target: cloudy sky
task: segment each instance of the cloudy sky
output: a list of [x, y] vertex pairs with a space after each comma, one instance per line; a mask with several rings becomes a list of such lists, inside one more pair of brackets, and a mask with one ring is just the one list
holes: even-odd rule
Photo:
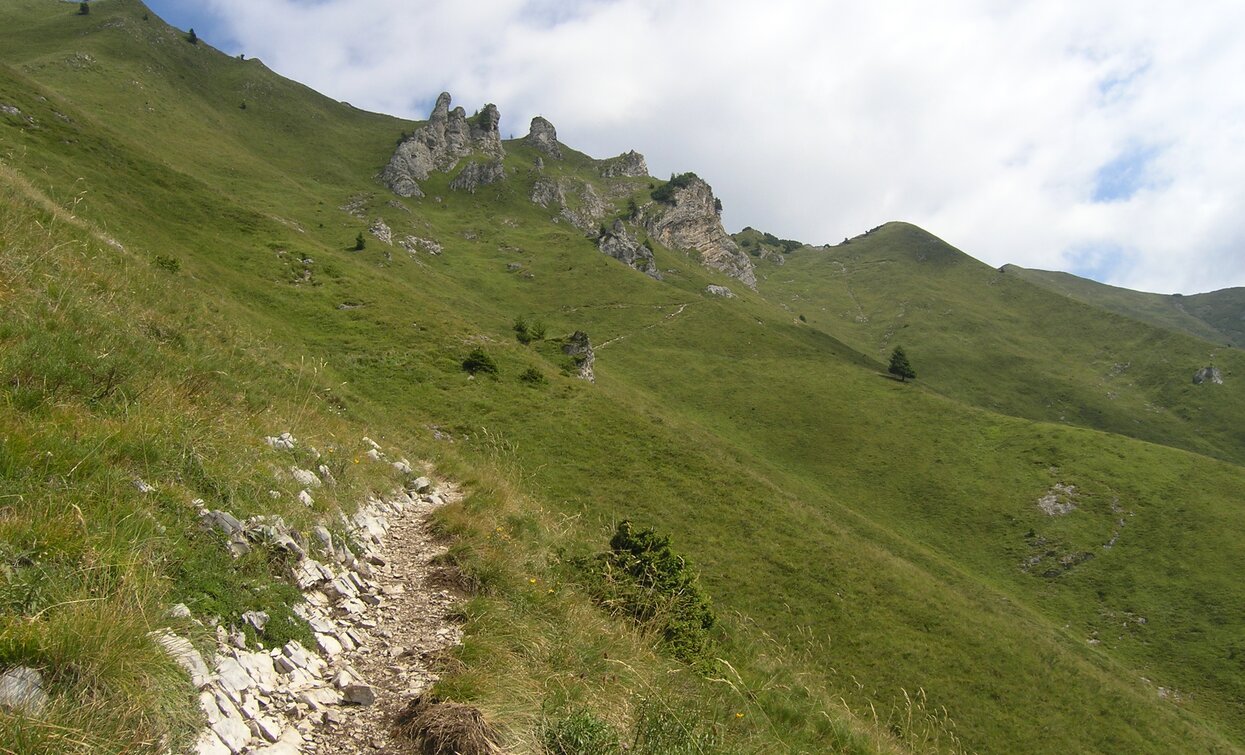
[[227, 52], [258, 57], [277, 72], [358, 107], [422, 119], [442, 89], [470, 112], [491, 101], [501, 109], [503, 136], [524, 134], [533, 114], [553, 121], [563, 142], [599, 158], [638, 149], [658, 177], [692, 169], [710, 182], [725, 205], [724, 221], [730, 231], [747, 225], [813, 243], [836, 242], [889, 220], [913, 221], [987, 263], [1066, 270], [1114, 284], [1154, 291], [1191, 293], [1245, 283], [1245, 4], [1237, 0], [1200, 0], [1190, 3], [1137, 0], [947, 0], [943, 2], [804, 0], [157, 0], [147, 0], [155, 12]]

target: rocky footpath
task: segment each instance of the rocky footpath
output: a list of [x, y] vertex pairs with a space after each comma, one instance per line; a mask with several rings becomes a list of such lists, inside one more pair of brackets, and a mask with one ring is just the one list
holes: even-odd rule
[[[409, 478], [404, 487], [366, 501], [352, 516], [341, 515], [338, 524], [347, 537], [339, 540], [326, 527], [317, 526], [308, 535], [289, 528], [279, 517], [256, 516], [242, 521], [224, 511], [201, 509], [201, 525], [220, 532], [235, 555], [261, 542], [294, 558], [291, 576], [303, 592], [305, 601], [294, 609], [308, 624], [315, 640], [310, 648], [294, 640], [278, 648], [251, 647], [243, 631], [217, 623], [210, 664], [189, 640], [164, 629], [154, 636], [191, 676], [208, 723], [192, 749], [196, 755], [398, 752], [410, 750], [390, 737], [395, 715], [436, 681], [431, 660], [461, 640], [461, 630], [449, 619], [456, 598], [437, 584], [440, 574], [432, 561], [445, 550], [430, 533], [429, 514], [458, 497], [455, 487], [416, 475], [406, 460], [390, 461], [379, 446], [367, 439], [371, 461], [390, 465]], [[309, 489], [329, 482], [319, 473], [293, 469], [294, 476]], [[240, 620], [260, 631], [269, 619], [263, 612], [247, 612]], [[275, 449], [291, 448], [296, 441], [288, 433], [266, 440]], [[196, 621], [183, 605], [172, 609], [175, 617]]]
[[645, 208], [645, 224], [650, 235], [669, 248], [690, 250], [698, 253], [702, 264], [739, 280], [752, 289], [756, 287], [756, 274], [751, 260], [725, 231], [719, 217], [719, 205], [708, 183], [690, 173], [685, 184], [675, 189], [669, 204], [654, 202]]
[[485, 105], [478, 115], [469, 120], [463, 107], [450, 108], [452, 97], [444, 91], [438, 98], [426, 124], [402, 141], [379, 176], [381, 182], [398, 195], [406, 197], [423, 197], [419, 182], [426, 180], [432, 171], [448, 172], [453, 169], [461, 159], [475, 152], [483, 153], [494, 161], [500, 161], [505, 155], [498, 129], [500, 118], [497, 108], [491, 104]]

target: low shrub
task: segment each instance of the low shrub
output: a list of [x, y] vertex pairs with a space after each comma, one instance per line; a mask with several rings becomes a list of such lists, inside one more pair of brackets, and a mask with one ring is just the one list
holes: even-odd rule
[[494, 359], [480, 348], [478, 347], [471, 351], [462, 363], [462, 369], [474, 375], [481, 373], [494, 375], [498, 373], [498, 367]]
[[694, 665], [709, 659], [714, 645], [710, 632], [717, 623], [710, 600], [700, 587], [696, 573], [683, 557], [673, 551], [668, 537], [659, 535], [653, 529], [636, 529], [629, 520], [620, 522], [610, 542], [610, 550], [582, 562], [590, 571], [590, 588], [596, 601], [611, 611], [627, 616], [657, 632], [665, 645], [676, 658]]

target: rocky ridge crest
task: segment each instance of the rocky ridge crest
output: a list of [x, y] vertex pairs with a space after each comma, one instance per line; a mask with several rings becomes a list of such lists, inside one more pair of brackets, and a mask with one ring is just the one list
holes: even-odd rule
[[691, 250], [699, 254], [703, 265], [737, 279], [751, 288], [756, 288], [756, 277], [753, 263], [723, 228], [719, 216], [718, 203], [709, 184], [692, 174], [686, 174], [682, 184], [673, 189], [669, 204], [657, 202], [646, 207], [644, 221], [649, 234], [669, 248]]
[[423, 193], [418, 182], [426, 180], [432, 171], [448, 172], [453, 169], [461, 159], [475, 152], [483, 153], [497, 162], [505, 155], [498, 129], [500, 115], [494, 104], [487, 104], [475, 118], [469, 118], [462, 107], [449, 108], [453, 98], [443, 91], [439, 96], [426, 124], [402, 141], [379, 176], [382, 183], [401, 197], [422, 197]]

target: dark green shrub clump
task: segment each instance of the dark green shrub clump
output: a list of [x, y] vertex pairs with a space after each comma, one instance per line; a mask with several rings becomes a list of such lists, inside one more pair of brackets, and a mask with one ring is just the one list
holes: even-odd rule
[[670, 180], [650, 193], [653, 200], [666, 204], [673, 204], [674, 200], [674, 195], [677, 189], [684, 188], [691, 184], [693, 180], [697, 180], [698, 176], [692, 172], [688, 172], [682, 174], [672, 175]]
[[523, 382], [535, 386], [546, 384], [548, 381], [544, 374], [535, 367], [530, 367], [520, 374], [519, 379]]
[[478, 347], [471, 351], [462, 363], [462, 369], [474, 375], [479, 373], [490, 374], [497, 374], [498, 368], [494, 359], [480, 348]]
[[521, 317], [516, 319], [513, 327], [518, 341], [525, 345], [535, 341], [543, 340], [546, 333], [546, 329], [544, 324], [538, 321], [530, 322]]
[[714, 648], [710, 632], [717, 623], [709, 598], [701, 589], [695, 572], [683, 557], [673, 551], [668, 537], [659, 535], [651, 529], [637, 529], [628, 521], [622, 521], [610, 541], [610, 550], [590, 559], [594, 597], [599, 603], [612, 611], [625, 615], [657, 631], [675, 658], [694, 664], [707, 660]]

